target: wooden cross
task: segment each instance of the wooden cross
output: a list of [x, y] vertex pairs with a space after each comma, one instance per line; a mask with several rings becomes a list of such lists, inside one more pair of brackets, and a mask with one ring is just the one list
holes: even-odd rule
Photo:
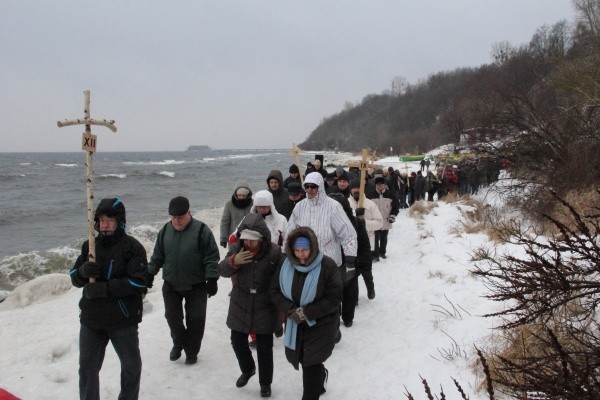
[[[383, 166], [379, 164], [374, 163], [374, 160], [378, 159], [375, 156], [375, 152], [369, 154], [367, 150], [363, 148], [364, 156], [364, 160], [367, 164], [367, 170], [381, 169]], [[360, 161], [353, 160], [347, 162], [347, 166], [350, 168], [360, 168]], [[367, 159], [367, 157], [369, 157], [372, 159]]]
[[[74, 125], [85, 125], [85, 131], [82, 135], [82, 148], [86, 153], [86, 159], [85, 163], [86, 169], [87, 212], [88, 238], [89, 246], [88, 261], [96, 261], [95, 252], [94, 215], [93, 204], [94, 200], [93, 189], [93, 153], [96, 151], [97, 137], [91, 133], [91, 125], [98, 125], [107, 127], [113, 132], [117, 131], [114, 120], [97, 120], [90, 118], [90, 90], [84, 90], [84, 118], [60, 121], [56, 122], [58, 127], [62, 127]], [[94, 282], [96, 278], [90, 278], [90, 282]]]
[[[300, 155], [302, 154], [302, 150], [301, 149], [297, 147], [295, 143], [293, 143], [292, 148], [292, 149], [288, 151], [288, 155], [293, 156], [295, 159], [295, 163], [300, 171], [301, 165], [300, 164]], [[301, 184], [303, 187], [303, 174], [300, 172], [299, 175]]]

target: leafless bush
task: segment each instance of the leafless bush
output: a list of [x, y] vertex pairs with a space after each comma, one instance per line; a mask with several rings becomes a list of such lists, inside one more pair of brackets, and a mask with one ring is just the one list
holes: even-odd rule
[[432, 209], [438, 207], [438, 203], [434, 202], [419, 201], [414, 203], [410, 208], [409, 212], [409, 216], [413, 218], [419, 219], [423, 218], [430, 213]]
[[[600, 301], [600, 213], [583, 215], [568, 202], [553, 193], [554, 198], [564, 211], [561, 220], [550, 214], [541, 214], [558, 234], [549, 238], [540, 237], [533, 230], [524, 229], [518, 222], [506, 223], [506, 233], [511, 233], [506, 242], [521, 246], [525, 251], [525, 257], [509, 254], [500, 255], [490, 250], [480, 249], [474, 256], [476, 268], [473, 273], [483, 278], [490, 289], [489, 299], [509, 305], [502, 310], [487, 316], [500, 316], [505, 318], [500, 328], [513, 335], [513, 339], [507, 348], [493, 358], [494, 367], [492, 374], [496, 383], [507, 393], [516, 396], [532, 391], [543, 392], [552, 399], [600, 399], [600, 324], [596, 311]], [[581, 209], [598, 209], [597, 202]]]

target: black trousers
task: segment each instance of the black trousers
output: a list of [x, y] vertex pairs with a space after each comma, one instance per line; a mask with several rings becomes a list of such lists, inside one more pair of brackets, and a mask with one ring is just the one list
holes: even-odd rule
[[106, 347], [110, 339], [121, 364], [121, 389], [118, 400], [137, 400], [139, 394], [142, 364], [139, 347], [138, 329], [137, 325], [116, 326], [98, 330], [91, 329], [82, 324], [80, 328], [79, 346], [80, 352], [79, 361], [80, 365], [79, 372], [79, 380], [80, 398], [87, 400], [99, 400], [99, 373], [103, 363]]
[[343, 322], [349, 322], [353, 321], [355, 312], [356, 305], [358, 300], [359, 293], [358, 282], [358, 276], [356, 275], [351, 279], [344, 283], [343, 290], [343, 299], [341, 305], [341, 314]]
[[[273, 333], [268, 334], [256, 334], [256, 346], [258, 362], [259, 382], [260, 385], [269, 385], [272, 383], [274, 363], [273, 362]], [[248, 334], [242, 332], [231, 330], [231, 343], [239, 365], [242, 372], [247, 373], [255, 369], [255, 362], [253, 358], [252, 353], [249, 347]]]
[[385, 256], [387, 247], [388, 237], [389, 230], [376, 230], [375, 233], [375, 242], [374, 255], [379, 256]]
[[325, 369], [323, 363], [307, 366], [302, 365], [303, 373], [303, 393], [302, 400], [318, 400], [323, 392], [324, 394], [324, 385]]
[[[193, 286], [191, 290], [187, 291], [174, 291], [170, 283], [165, 281], [162, 289], [165, 308], [165, 314], [170, 330], [174, 346], [184, 350], [187, 356], [196, 356], [199, 352], [204, 333], [206, 316], [207, 302], [207, 295], [205, 284], [198, 284]], [[185, 326], [184, 323], [184, 307], [185, 309]]]

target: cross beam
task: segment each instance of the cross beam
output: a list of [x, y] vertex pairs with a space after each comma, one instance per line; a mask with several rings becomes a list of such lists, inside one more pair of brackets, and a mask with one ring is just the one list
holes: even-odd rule
[[[85, 125], [85, 131], [82, 135], [82, 148], [86, 153], [86, 159], [85, 163], [86, 169], [87, 214], [88, 240], [89, 245], [88, 260], [95, 261], [96, 257], [95, 243], [93, 205], [94, 200], [93, 189], [93, 155], [96, 150], [97, 137], [91, 133], [91, 125], [97, 125], [106, 127], [113, 132], [117, 131], [114, 120], [98, 120], [90, 118], [90, 90], [84, 90], [84, 118], [67, 120], [57, 122], [58, 128], [75, 125]], [[94, 282], [95, 278], [90, 278], [90, 282]]]

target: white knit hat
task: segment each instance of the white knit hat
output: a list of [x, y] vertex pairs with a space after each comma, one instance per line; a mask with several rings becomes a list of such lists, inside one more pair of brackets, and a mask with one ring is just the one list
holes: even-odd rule
[[241, 232], [240, 237], [240, 239], [259, 240], [263, 238], [262, 234], [257, 231], [249, 229], [245, 229]]

